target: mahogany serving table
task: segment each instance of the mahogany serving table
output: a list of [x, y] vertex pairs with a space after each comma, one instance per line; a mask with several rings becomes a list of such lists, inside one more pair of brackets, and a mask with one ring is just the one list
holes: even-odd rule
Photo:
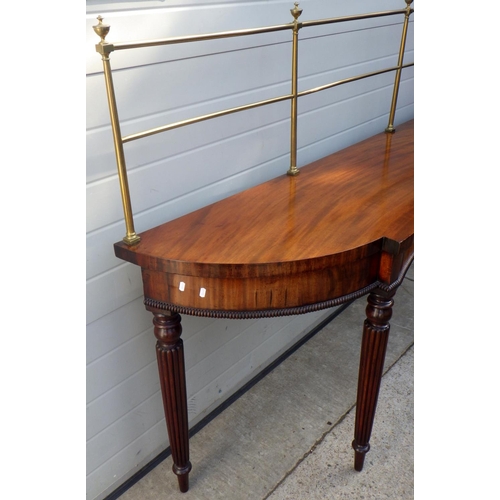
[[361, 471], [369, 444], [384, 362], [394, 295], [413, 259], [413, 120], [398, 127], [396, 134], [382, 133], [304, 167], [298, 177], [284, 175], [141, 234], [138, 245], [129, 246], [123, 242], [115, 243], [115, 253], [120, 258], [141, 266], [146, 308], [153, 312], [159, 370], [174, 471], [178, 478], [181, 491], [188, 491], [188, 475], [190, 471], [186, 388], [181, 321], [181, 314], [220, 318], [256, 318], [300, 314], [335, 306], [368, 294], [361, 353], [354, 438], [355, 469]]

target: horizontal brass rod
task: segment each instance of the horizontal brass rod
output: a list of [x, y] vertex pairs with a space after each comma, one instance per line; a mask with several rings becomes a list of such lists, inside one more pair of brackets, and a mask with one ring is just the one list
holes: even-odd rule
[[[155, 40], [133, 42], [107, 43], [109, 53], [114, 50], [122, 50], [158, 46], [167, 45], [190, 42], [203, 41], [267, 33], [293, 29], [295, 25], [292, 23], [285, 24], [258, 28], [237, 30], [196, 35], [175, 37]], [[350, 21], [381, 17], [400, 14], [404, 14], [407, 10], [395, 10], [393, 11], [385, 11], [374, 13], [323, 19], [322, 20], [306, 21], [299, 23], [299, 28]]]
[[[374, 13], [362, 14], [358, 15], [346, 16], [334, 18], [329, 18], [320, 20], [306, 21], [302, 22], [302, 27], [308, 27], [336, 23], [359, 20], [365, 19], [382, 17], [401, 14], [406, 14], [406, 8], [401, 10], [383, 11]], [[410, 10], [413, 12], [413, 9]]]
[[121, 142], [126, 143], [138, 139], [184, 126], [207, 120], [212, 118], [224, 116], [233, 113], [254, 108], [265, 105], [292, 99], [293, 96], [290, 94], [269, 99], [237, 107], [208, 114], [177, 122], [145, 131], [123, 137]]
[[318, 87], [300, 92], [298, 93], [298, 97], [300, 97], [324, 90], [347, 83], [353, 82], [359, 80], [380, 74], [398, 70], [399, 69], [409, 67], [414, 65], [414, 63], [408, 63], [400, 67], [397, 66], [364, 74], [351, 77]]
[[115, 50], [121, 50], [166, 45], [189, 42], [203, 41], [242, 36], [260, 34], [293, 29], [293, 24], [285, 24], [280, 25], [251, 29], [247, 29], [230, 31], [188, 36], [174, 37], [163, 39], [134, 42], [125, 42], [112, 44]]

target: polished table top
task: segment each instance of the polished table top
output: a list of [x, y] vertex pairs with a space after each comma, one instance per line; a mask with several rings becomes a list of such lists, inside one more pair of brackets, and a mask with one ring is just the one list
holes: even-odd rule
[[224, 311], [240, 311], [243, 317], [285, 314], [294, 314], [333, 305], [336, 299], [344, 299], [355, 293], [366, 293], [366, 287], [396, 282], [410, 263], [413, 255], [413, 120], [398, 126], [395, 134], [381, 133], [302, 168], [298, 177], [284, 175], [142, 233], [140, 243], [131, 247], [121, 242], [115, 244], [115, 253], [120, 258], [142, 267], [146, 300], [159, 307], [186, 313], [218, 317], [225, 316]]

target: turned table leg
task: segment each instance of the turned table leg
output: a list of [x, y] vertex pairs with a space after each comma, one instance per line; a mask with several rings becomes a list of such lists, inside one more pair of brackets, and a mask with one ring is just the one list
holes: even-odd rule
[[154, 332], [157, 339], [156, 350], [164, 408], [170, 445], [173, 461], [173, 471], [178, 477], [180, 492], [186, 492], [189, 488], [189, 473], [191, 469], [191, 464], [189, 460], [189, 448], [187, 402], [184, 359], [181, 322], [180, 314], [163, 311], [161, 313], [153, 311]]
[[365, 455], [370, 449], [369, 442], [372, 430], [383, 369], [390, 327], [389, 323], [392, 313], [394, 290], [387, 292], [377, 289], [368, 295], [368, 304], [366, 308], [367, 318], [364, 323], [359, 372], [356, 413], [354, 438], [352, 445], [355, 451], [355, 470], [362, 471]]

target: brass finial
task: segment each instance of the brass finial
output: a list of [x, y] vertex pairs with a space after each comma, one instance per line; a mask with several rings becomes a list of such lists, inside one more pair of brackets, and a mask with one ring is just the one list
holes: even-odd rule
[[413, 2], [413, 0], [405, 0], [406, 4], [407, 4], [406, 11], [406, 17], [410, 17], [409, 16], [413, 11], [412, 7], [411, 9], [411, 5]]
[[299, 9], [299, 2], [295, 2], [294, 4], [294, 8], [290, 10], [291, 13], [295, 20], [296, 22], [301, 13], [302, 13], [302, 9]]
[[97, 35], [100, 36], [102, 44], [103, 43], [105, 43], [105, 38], [108, 33], [110, 29], [110, 26], [102, 23], [103, 19], [100, 15], [96, 18], [99, 22], [99, 24], [92, 27]]

